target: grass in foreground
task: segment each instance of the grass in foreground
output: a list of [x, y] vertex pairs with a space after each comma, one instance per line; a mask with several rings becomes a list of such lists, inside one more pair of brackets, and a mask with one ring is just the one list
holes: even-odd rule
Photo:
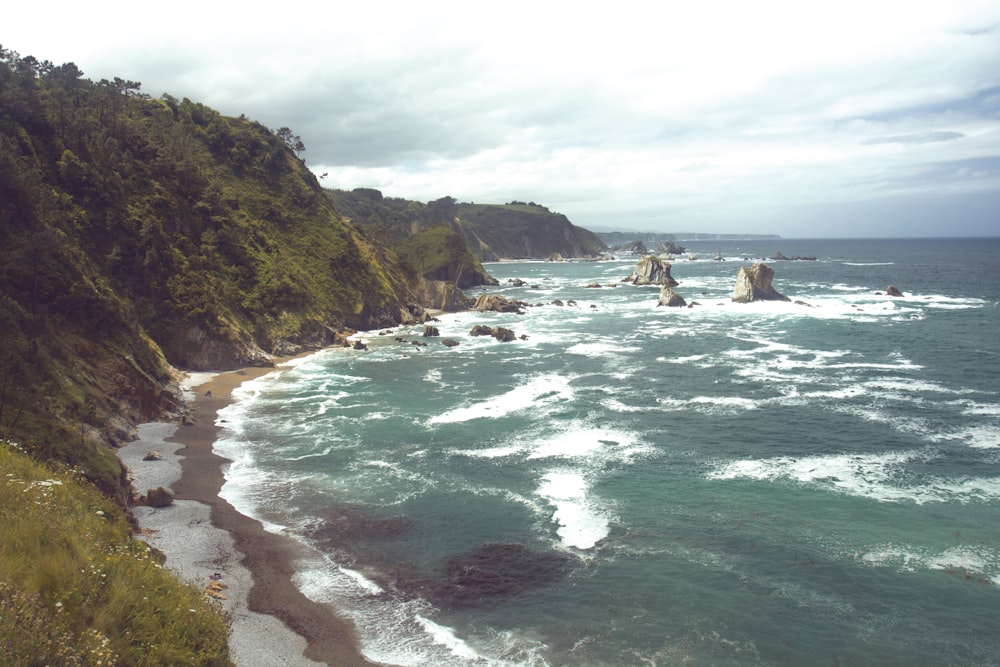
[[184, 584], [162, 567], [148, 545], [134, 538], [122, 511], [73, 471], [58, 471], [33, 461], [14, 443], [0, 441], [0, 664], [14, 666], [55, 665], [125, 665], [148, 666], [185, 665], [228, 666], [228, 626], [222, 610], [208, 601], [197, 588]]

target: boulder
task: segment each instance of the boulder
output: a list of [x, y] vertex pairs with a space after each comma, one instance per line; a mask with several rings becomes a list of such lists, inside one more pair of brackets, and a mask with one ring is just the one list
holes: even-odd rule
[[352, 346], [354, 350], [364, 351], [368, 349], [366, 344], [362, 340], [356, 339]]
[[159, 451], [155, 450], [151, 450], [143, 457], [143, 461], [161, 461], [163, 457]]
[[516, 334], [511, 330], [503, 327], [497, 326], [491, 330], [491, 335], [499, 341], [502, 342], [510, 342], [516, 339]]
[[685, 307], [687, 304], [685, 300], [669, 286], [665, 285], [661, 288], [659, 297], [658, 306], [675, 307]]
[[602, 287], [600, 283], [598, 282], [591, 282], [584, 286], [586, 288], [592, 288], [590, 289], [596, 288], [600, 288]]
[[444, 346], [450, 347], [454, 347], [460, 345], [459, 341], [452, 338], [445, 338], [441, 341]]
[[476, 311], [483, 312], [491, 311], [494, 312], [523, 314], [523, 308], [529, 305], [525, 303], [517, 300], [512, 300], [500, 295], [493, 295], [481, 294], [475, 301], [472, 309]]
[[751, 268], [741, 267], [737, 275], [732, 298], [732, 302], [743, 303], [764, 300], [791, 301], [788, 297], [777, 292], [772, 286], [774, 271], [763, 263], [756, 263]]
[[174, 500], [174, 494], [172, 490], [161, 486], [155, 489], [150, 489], [147, 491], [145, 504], [150, 507], [165, 507], [171, 505]]
[[886, 295], [893, 297], [903, 297], [904, 295], [899, 289], [892, 285], [889, 285], [886, 290]]
[[470, 331], [469, 336], [488, 336], [492, 335], [492, 330], [490, 327], [483, 325], [474, 325]]
[[436, 326], [430, 325], [425, 325], [423, 332], [423, 337], [436, 337], [440, 336], [439, 330]]
[[520, 287], [526, 284], [522, 279], [518, 278], [512, 278], [508, 279], [507, 283], [512, 285], [516, 287]]
[[678, 282], [671, 277], [670, 272], [671, 265], [655, 255], [646, 255], [637, 264], [633, 272], [622, 282], [628, 282], [637, 285], [664, 285], [672, 287], [677, 286]]

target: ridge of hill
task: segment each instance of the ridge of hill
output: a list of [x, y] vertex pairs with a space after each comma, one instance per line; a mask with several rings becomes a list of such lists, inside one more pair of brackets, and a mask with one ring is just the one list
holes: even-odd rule
[[514, 201], [504, 204], [460, 203], [451, 196], [424, 203], [400, 198], [386, 197], [378, 190], [370, 188], [357, 188], [353, 190], [327, 190], [337, 210], [362, 226], [382, 228], [387, 243], [398, 245], [407, 239], [432, 228], [446, 226], [461, 237], [470, 251], [479, 262], [509, 259], [547, 259], [556, 254], [564, 258], [582, 258], [599, 256], [606, 248], [603, 242], [590, 231], [574, 225], [562, 214], [553, 212], [540, 204]]

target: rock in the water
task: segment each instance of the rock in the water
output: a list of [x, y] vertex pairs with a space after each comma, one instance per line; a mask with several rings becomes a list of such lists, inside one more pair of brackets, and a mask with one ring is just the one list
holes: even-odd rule
[[162, 455], [159, 451], [155, 450], [150, 450], [143, 458], [144, 461], [158, 461], [162, 460]]
[[363, 351], [368, 349], [366, 344], [361, 340], [359, 339], [354, 342], [352, 346], [354, 350], [359, 350]]
[[429, 325], [425, 325], [423, 333], [423, 337], [436, 337], [440, 336], [439, 329], [435, 326]]
[[174, 494], [172, 490], [161, 486], [155, 489], [148, 489], [146, 496], [146, 505], [153, 507], [165, 507], [171, 505], [174, 500]]
[[904, 295], [899, 289], [892, 285], [890, 285], [886, 290], [886, 295], [894, 297], [903, 297]]
[[647, 255], [638, 262], [633, 272], [622, 282], [628, 282], [637, 285], [665, 285], [671, 287], [677, 286], [678, 282], [671, 277], [670, 272], [671, 265], [654, 255]]
[[661, 288], [659, 299], [658, 306], [675, 307], [685, 307], [687, 304], [685, 300], [669, 286], [665, 285]]
[[492, 335], [492, 330], [490, 327], [483, 325], [474, 325], [470, 331], [469, 336], [488, 336]]
[[499, 341], [502, 342], [512, 342], [516, 337], [514, 331], [500, 326], [496, 326], [491, 331], [491, 335]]
[[444, 346], [450, 347], [454, 347], [460, 345], [459, 341], [452, 338], [445, 338], [441, 341]]
[[772, 286], [774, 271], [763, 263], [756, 263], [751, 268], [741, 267], [737, 275], [732, 298], [732, 302], [743, 303], [765, 300], [791, 301], [788, 297], [776, 291]]
[[508, 299], [500, 295], [491, 295], [481, 294], [476, 300], [472, 308], [474, 310], [482, 312], [491, 311], [505, 313], [514, 313], [523, 314], [523, 310], [528, 304], [520, 301]]

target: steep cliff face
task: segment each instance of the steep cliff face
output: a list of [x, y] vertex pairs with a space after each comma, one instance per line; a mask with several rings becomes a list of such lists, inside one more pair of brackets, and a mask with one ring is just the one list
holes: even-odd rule
[[513, 203], [504, 205], [459, 204], [457, 213], [460, 219], [496, 257], [504, 259], [543, 259], [556, 254], [566, 258], [592, 257], [600, 255], [606, 248], [597, 236], [588, 230], [575, 226], [563, 215], [536, 204]]

